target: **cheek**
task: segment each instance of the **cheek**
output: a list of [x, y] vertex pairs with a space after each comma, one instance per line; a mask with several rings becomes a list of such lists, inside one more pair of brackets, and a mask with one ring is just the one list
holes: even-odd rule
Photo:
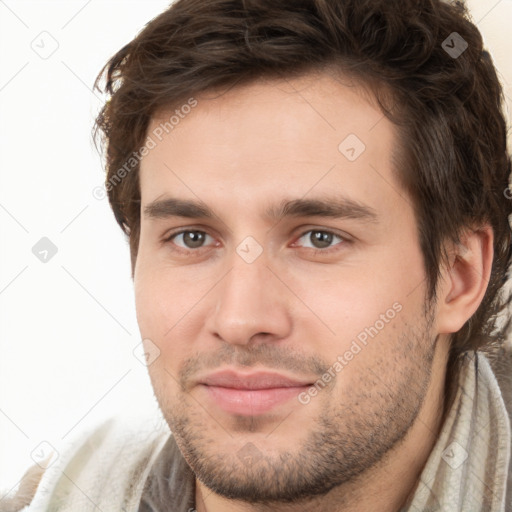
[[158, 339], [162, 339], [173, 325], [178, 322], [179, 318], [185, 314], [186, 305], [189, 301], [186, 295], [187, 289], [191, 290], [192, 286], [184, 287], [180, 278], [179, 271], [170, 269], [152, 260], [142, 253], [137, 262], [134, 278], [135, 299], [137, 318], [142, 335], [148, 337], [153, 336]]
[[200, 339], [201, 326], [205, 323], [201, 320], [202, 310], [201, 297], [206, 293], [207, 289], [203, 290], [203, 286], [177, 269], [170, 269], [155, 265], [149, 265], [145, 268], [141, 263], [134, 276], [135, 299], [137, 319], [142, 338], [151, 340], [158, 348], [160, 356], [150, 368], [150, 374], [155, 372], [159, 369], [163, 371], [163, 365], [175, 377], [179, 364], [185, 359], [191, 356], [191, 350], [198, 349], [194, 341]]
[[164, 302], [162, 300], [163, 289], [144, 265], [138, 259], [134, 278], [135, 302], [137, 319], [142, 338], [156, 339], [161, 337], [160, 328]]
[[144, 344], [145, 352], [153, 356], [147, 368], [155, 395], [164, 411], [172, 407], [174, 398], [179, 392], [179, 363], [188, 355], [183, 353], [184, 345], [177, 342], [179, 327], [180, 329], [179, 317], [169, 305], [169, 302], [180, 303], [179, 299], [170, 300], [169, 289], [166, 282], [161, 279], [157, 279], [145, 271], [140, 271], [135, 278], [135, 298], [137, 319], [141, 336]]
[[375, 260], [374, 265], [366, 265], [361, 268], [341, 268], [328, 276], [311, 273], [295, 276], [298, 295], [307, 308], [301, 307], [301, 315], [297, 315], [301, 341], [308, 345], [307, 350], [322, 354], [323, 359], [329, 364], [339, 362], [338, 356], [342, 357], [341, 366], [350, 366], [349, 376], [356, 377], [358, 372], [368, 365], [385, 364], [386, 360], [400, 348], [407, 325], [421, 317], [423, 305], [423, 295], [425, 286], [421, 284], [424, 277], [420, 260], [416, 260], [413, 265], [410, 261], [405, 274], [403, 264], [391, 255], [382, 254], [382, 261]]
[[[303, 328], [314, 329], [320, 337], [336, 348], [342, 348], [343, 344], [377, 322], [377, 328], [384, 321], [392, 320], [405, 301], [404, 290], [400, 279], [393, 277], [391, 271], [384, 274], [375, 269], [341, 268], [337, 271], [332, 271], [328, 277], [319, 275], [312, 271], [289, 278], [295, 280], [293, 287], [299, 300], [296, 317]], [[384, 320], [380, 318], [384, 314]]]

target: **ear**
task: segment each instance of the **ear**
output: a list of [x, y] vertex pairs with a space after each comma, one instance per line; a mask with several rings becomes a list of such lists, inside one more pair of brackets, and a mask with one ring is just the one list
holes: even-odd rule
[[475, 313], [484, 297], [490, 277], [493, 259], [493, 232], [490, 225], [485, 225], [476, 229], [466, 231], [461, 238], [461, 243], [453, 246], [450, 252], [449, 264], [444, 267], [438, 289], [437, 300], [438, 314], [437, 319], [438, 333], [443, 334], [455, 333], [460, 330], [469, 318]]

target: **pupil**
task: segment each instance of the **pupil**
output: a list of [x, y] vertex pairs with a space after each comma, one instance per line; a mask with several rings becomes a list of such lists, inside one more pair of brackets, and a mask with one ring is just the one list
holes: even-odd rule
[[313, 237], [313, 245], [323, 247], [327, 247], [331, 245], [332, 241], [332, 234], [318, 231], [312, 233]]
[[200, 247], [203, 241], [203, 234], [199, 232], [186, 232], [184, 235], [184, 241], [187, 246], [192, 247]]

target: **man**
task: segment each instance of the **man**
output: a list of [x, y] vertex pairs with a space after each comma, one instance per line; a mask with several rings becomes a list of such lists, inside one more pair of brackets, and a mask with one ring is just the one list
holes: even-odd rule
[[166, 424], [155, 432], [145, 424], [121, 426], [114, 419], [100, 426], [46, 471], [29, 510], [209, 511], [506, 511], [512, 509], [509, 369], [504, 308], [510, 298], [503, 287], [512, 252], [508, 216], [512, 211], [507, 191], [510, 168], [500, 87], [493, 64], [463, 6], [434, 0], [312, 0], [275, 2], [268, 0], [178, 0], [108, 62], [106, 69], [108, 99], [95, 125], [106, 147], [106, 186], [116, 219], [129, 238], [138, 318], [152, 384]]

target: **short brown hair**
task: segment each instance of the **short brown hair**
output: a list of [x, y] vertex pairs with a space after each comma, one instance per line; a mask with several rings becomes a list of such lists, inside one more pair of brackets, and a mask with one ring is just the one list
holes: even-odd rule
[[[483, 48], [482, 37], [461, 2], [449, 3], [436, 0], [177, 0], [108, 61], [96, 79], [95, 86], [110, 96], [96, 119], [95, 132], [106, 151], [107, 187], [109, 200], [118, 223], [129, 237], [133, 272], [138, 250], [140, 227], [139, 166], [137, 160], [115, 185], [112, 180], [145, 141], [149, 122], [160, 110], [177, 106], [192, 96], [214, 88], [229, 87], [263, 78], [294, 76], [331, 66], [371, 86], [385, 114], [398, 128], [400, 149], [396, 172], [400, 181], [413, 200], [430, 299], [434, 299], [446, 241], [458, 241], [462, 231], [490, 223], [494, 233], [494, 260], [486, 294], [478, 310], [452, 338], [450, 360], [453, 367], [463, 351], [498, 347], [511, 321], [498, 326], [497, 318], [511, 299], [502, 293], [512, 255], [508, 216], [512, 211], [511, 201], [505, 196], [511, 164], [507, 149], [507, 130], [503, 112], [503, 92], [490, 56]], [[385, 106], [383, 91], [391, 91], [394, 107]], [[449, 51], [457, 43], [463, 54], [455, 55]], [[104, 88], [98, 84], [106, 73]]]

